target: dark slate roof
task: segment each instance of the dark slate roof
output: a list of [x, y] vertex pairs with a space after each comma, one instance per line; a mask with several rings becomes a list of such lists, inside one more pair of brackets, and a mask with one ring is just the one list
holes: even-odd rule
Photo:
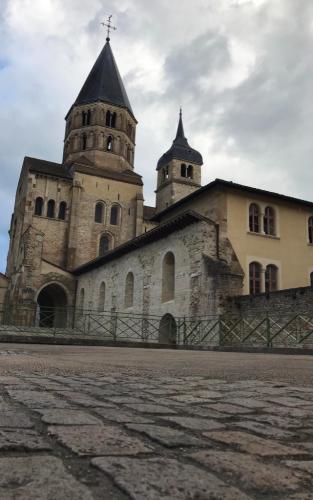
[[133, 112], [124, 86], [109, 42], [107, 41], [102, 50], [88, 76], [74, 104], [75, 105], [80, 105], [100, 101], [107, 102], [128, 109], [133, 116]]
[[104, 255], [93, 260], [79, 267], [73, 271], [73, 275], [80, 275], [97, 268], [104, 264], [144, 246], [166, 237], [175, 232], [200, 221], [204, 221], [216, 225], [211, 220], [193, 211], [187, 211], [179, 215], [141, 235], [123, 244], [108, 252]]
[[69, 169], [67, 165], [57, 163], [35, 158], [25, 157], [24, 160], [23, 167], [28, 169], [30, 171], [42, 174], [47, 175], [69, 179], [72, 179]]
[[143, 217], [145, 220], [149, 220], [150, 219], [154, 216], [156, 212], [156, 208], [154, 207], [148, 206], [144, 206], [143, 209]]
[[143, 184], [142, 177], [138, 174], [130, 170], [125, 170], [121, 172], [103, 168], [92, 166], [85, 165], [78, 163], [74, 162], [73, 166], [76, 171], [89, 175], [111, 179], [117, 180], [123, 182], [142, 186]]
[[182, 118], [182, 113], [180, 110], [180, 114], [179, 121], [176, 136], [171, 147], [159, 160], [157, 166], [157, 170], [166, 165], [173, 159], [178, 159], [189, 163], [193, 163], [201, 165], [203, 164], [202, 156], [199, 152], [195, 150], [190, 147], [184, 133], [183, 123]]
[[9, 278], [4, 274], [0, 272], [0, 277], [3, 278], [8, 281]]
[[233, 182], [220, 179], [215, 179], [215, 180], [200, 188], [166, 208], [162, 211], [153, 216], [151, 220], [156, 221], [162, 220], [162, 217], [167, 215], [172, 211], [188, 203], [204, 193], [209, 192], [215, 189], [233, 189], [239, 191], [246, 192], [252, 195], [269, 196], [278, 200], [295, 203], [306, 207], [313, 211], [313, 202], [308, 201], [282, 194], [239, 184]]

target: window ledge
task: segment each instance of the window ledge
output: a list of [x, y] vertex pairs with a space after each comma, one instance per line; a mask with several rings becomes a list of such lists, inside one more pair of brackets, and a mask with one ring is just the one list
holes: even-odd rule
[[247, 231], [247, 234], [250, 235], [261, 237], [267, 238], [269, 239], [280, 240], [280, 237], [276, 235], [270, 235], [262, 233], [258, 233], [249, 231]]
[[173, 298], [166, 300], [162, 300], [162, 304], [174, 303], [175, 299]]

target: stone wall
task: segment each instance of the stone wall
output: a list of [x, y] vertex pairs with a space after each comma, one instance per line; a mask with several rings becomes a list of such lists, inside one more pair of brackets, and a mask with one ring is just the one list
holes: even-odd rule
[[275, 315], [276, 313], [285, 315], [296, 314], [302, 312], [312, 312], [313, 317], [313, 287], [301, 287], [277, 291], [277, 292], [266, 293], [255, 295], [249, 295], [230, 297], [223, 301], [223, 311], [227, 314], [253, 315], [267, 313]]
[[[101, 284], [105, 283], [105, 293], [104, 310], [109, 311], [113, 309], [126, 312], [162, 316], [168, 312], [176, 317], [215, 314], [219, 311], [221, 300], [230, 289], [236, 294], [240, 293], [242, 282], [242, 275], [234, 254], [229, 252], [228, 244], [218, 245], [218, 234], [216, 226], [212, 222], [201, 221], [172, 233], [168, 236], [155, 241], [121, 256], [79, 276], [77, 290], [77, 304], [88, 309], [98, 309], [99, 305]], [[162, 303], [162, 266], [165, 255], [169, 252], [173, 252], [175, 259], [175, 290], [174, 299]], [[130, 271], [134, 276], [134, 298], [132, 307], [125, 307], [125, 287], [126, 277]], [[79, 299], [82, 295], [81, 289], [84, 289], [84, 303], [80, 304]], [[222, 252], [221, 259], [218, 255], [219, 247]]]

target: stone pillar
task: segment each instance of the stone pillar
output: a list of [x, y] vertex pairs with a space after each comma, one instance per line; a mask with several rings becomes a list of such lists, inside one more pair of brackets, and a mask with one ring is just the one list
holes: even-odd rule
[[79, 225], [80, 214], [79, 212], [80, 206], [80, 202], [82, 187], [79, 181], [74, 180], [72, 190], [72, 198], [71, 209], [69, 219], [68, 247], [67, 260], [67, 267], [70, 271], [75, 268], [76, 259], [77, 239], [77, 229]]
[[143, 210], [144, 200], [142, 192], [137, 194], [136, 199], [136, 222], [135, 235], [138, 236], [142, 234], [143, 232]]

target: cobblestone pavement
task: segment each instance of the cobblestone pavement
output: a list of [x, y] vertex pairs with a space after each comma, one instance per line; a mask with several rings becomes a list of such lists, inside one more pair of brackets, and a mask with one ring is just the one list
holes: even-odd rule
[[[219, 353], [191, 353], [97, 348], [93, 351], [83, 348], [0, 346], [0, 448], [0, 500], [83, 499], [188, 500], [259, 499], [313, 499], [313, 386], [301, 382], [305, 365], [310, 379], [313, 357], [265, 356]], [[293, 365], [291, 380], [281, 381], [284, 365]], [[258, 377], [251, 376], [250, 363], [254, 360]], [[257, 367], [262, 360], [265, 375], [261, 378]], [[271, 370], [275, 358], [277, 377]], [[173, 359], [174, 370], [165, 363]], [[236, 364], [242, 363], [241, 378]], [[218, 364], [222, 366], [224, 376], [220, 376]], [[204, 369], [204, 360], [212, 365]], [[149, 370], [149, 358], [154, 360]], [[244, 361], [250, 366], [246, 371]]]

